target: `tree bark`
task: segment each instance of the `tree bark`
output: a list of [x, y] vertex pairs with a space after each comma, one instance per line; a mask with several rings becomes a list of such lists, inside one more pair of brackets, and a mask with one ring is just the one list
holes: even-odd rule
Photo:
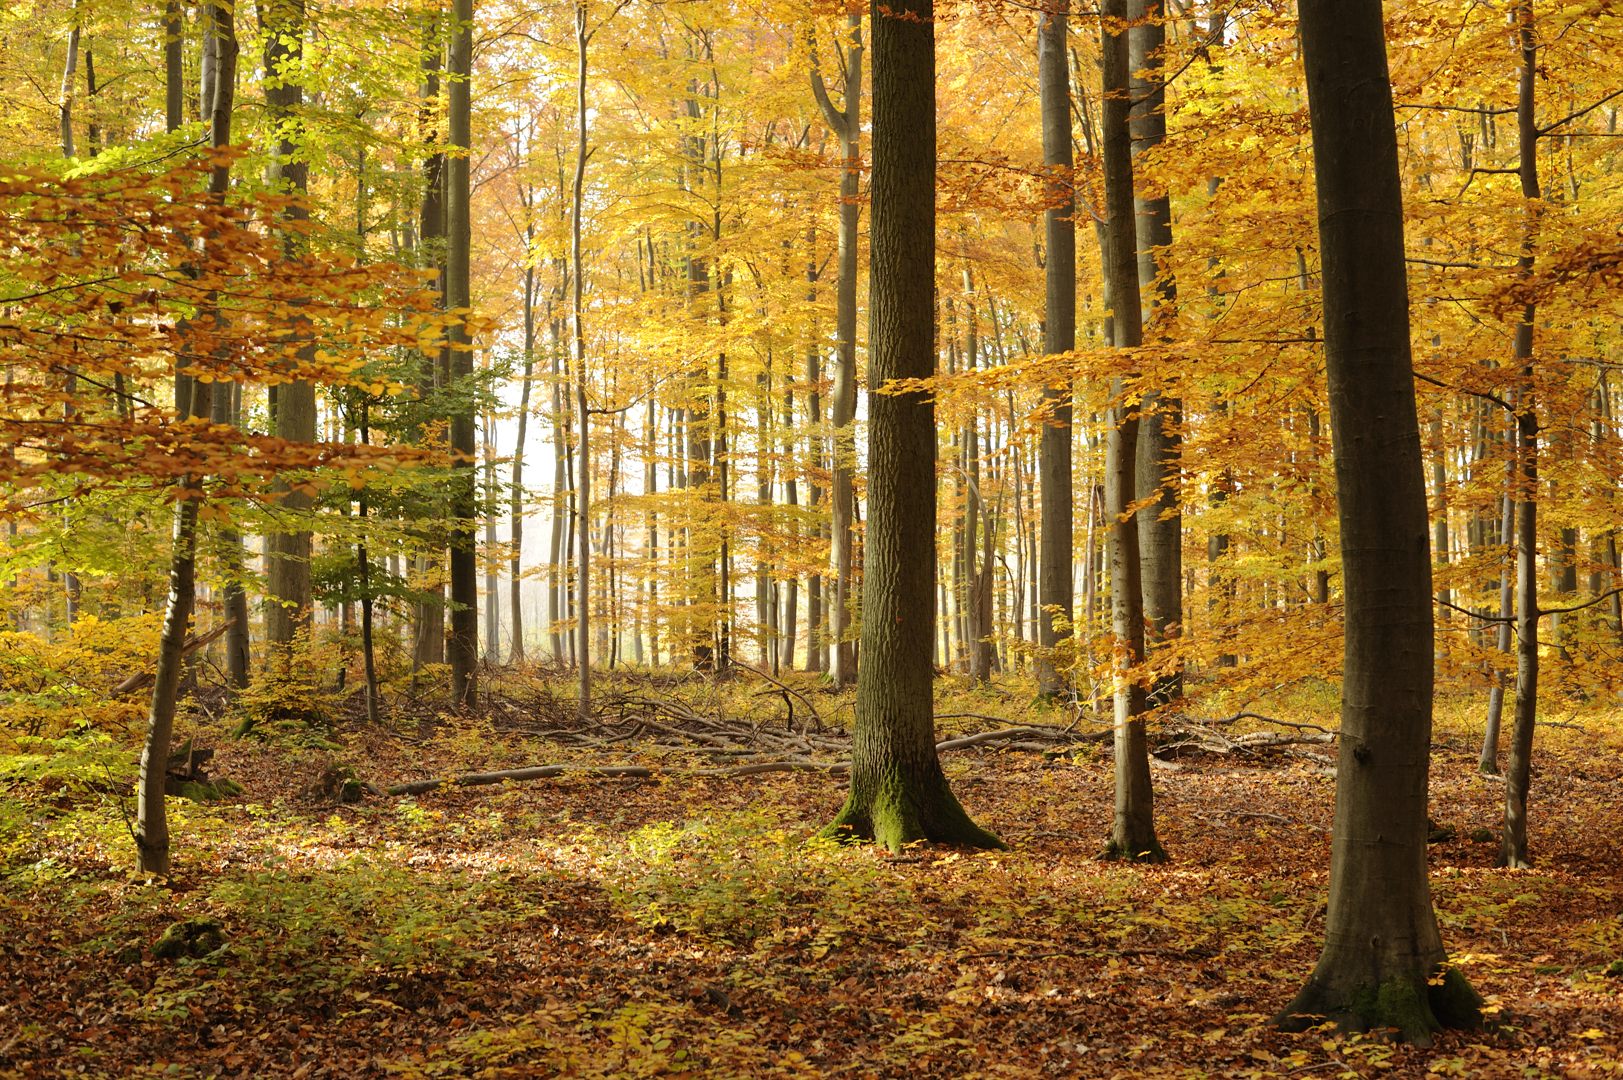
[[[445, 297], [447, 310], [455, 313], [448, 335], [450, 382], [465, 385], [473, 373], [473, 345], [464, 317], [471, 305], [470, 269], [471, 229], [470, 201], [471, 93], [473, 0], [452, 0], [453, 24], [448, 55], [449, 109], [446, 203], [447, 220], [446, 285]], [[460, 707], [472, 707], [477, 693], [478, 636], [478, 581], [475, 527], [477, 508], [475, 473], [477, 450], [473, 401], [469, 398], [456, 406], [450, 416], [450, 448], [454, 456], [451, 489], [452, 498], [448, 553], [451, 610], [446, 645], [450, 667], [452, 701]]]
[[578, 449], [576, 456], [577, 592], [576, 645], [578, 656], [577, 713], [583, 721], [591, 718], [591, 615], [590, 595], [591, 545], [590, 541], [591, 469], [584, 318], [582, 224], [588, 132], [587, 90], [589, 33], [586, 3], [578, 4], [575, 11], [577, 144], [570, 215], [571, 314]]
[[[446, 291], [445, 214], [446, 156], [437, 146], [437, 100], [440, 92], [442, 57], [438, 31], [439, 13], [436, 6], [424, 27], [421, 98], [419, 110], [420, 135], [431, 151], [422, 161], [423, 185], [418, 234], [424, 262], [438, 271], [438, 286], [443, 299]], [[417, 559], [423, 595], [413, 607], [413, 669], [444, 662], [446, 638], [443, 584], [439, 576], [439, 560], [432, 552], [432, 540], [425, 536], [422, 541], [428, 550]], [[419, 392], [426, 395], [442, 384], [438, 357], [424, 352], [419, 358]], [[436, 518], [444, 509], [438, 497], [431, 499], [425, 516]]]
[[[929, 394], [873, 394], [870, 399], [870, 479], [862, 622], [862, 663], [858, 683], [850, 795], [825, 835], [870, 839], [894, 851], [919, 840], [1001, 848], [999, 839], [974, 824], [953, 795], [939, 764], [933, 733], [931, 649], [935, 616], [933, 598], [936, 504], [934, 404]], [[876, 389], [897, 378], [926, 378], [934, 373], [935, 149], [935, 74], [932, 0], [904, 0], [871, 8], [874, 72], [870, 298], [870, 386]]]
[[[1158, 391], [1144, 395], [1135, 476], [1137, 499], [1155, 499], [1139, 517], [1144, 612], [1150, 638], [1149, 653], [1175, 642], [1183, 625], [1183, 563], [1180, 494], [1182, 402], [1175, 394]], [[1166, 35], [1163, 0], [1129, 0], [1128, 13], [1134, 25], [1128, 37], [1133, 158], [1160, 145], [1165, 138], [1164, 83], [1161, 68]], [[1147, 322], [1151, 328], [1172, 317], [1177, 297], [1175, 281], [1162, 265], [1163, 253], [1173, 240], [1169, 194], [1164, 192], [1142, 199], [1135, 194], [1138, 247], [1138, 284], [1153, 299]], [[1158, 705], [1182, 696], [1182, 671], [1176, 665], [1158, 675], [1150, 692], [1150, 703]]]
[[[276, 148], [271, 181], [302, 200], [288, 209], [288, 219], [296, 224], [309, 220], [309, 209], [302, 201], [308, 192], [308, 169], [300, 139], [302, 123], [297, 115], [303, 104], [302, 63], [306, 15], [305, 0], [269, 0], [258, 9], [265, 41], [264, 69], [275, 74], [265, 89], [266, 106], [273, 125]], [[266, 658], [284, 664], [297, 634], [309, 626], [312, 609], [312, 589], [310, 573], [311, 533], [307, 526], [287, 532], [272, 532], [267, 538]], [[292, 442], [313, 443], [316, 433], [316, 402], [313, 384], [305, 380], [296, 380], [278, 386], [271, 424], [277, 437]], [[287, 490], [280, 501], [295, 522], [310, 512], [314, 499], [303, 491]], [[287, 244], [291, 253], [300, 242], [295, 232], [289, 232]], [[303, 347], [300, 359], [313, 359], [313, 346]]]
[[[1075, 349], [1076, 263], [1074, 168], [1067, 38], [1070, 0], [1052, 0], [1038, 19], [1038, 68], [1044, 166], [1051, 171], [1045, 220], [1045, 268], [1044, 351], [1053, 355]], [[1050, 413], [1040, 436], [1038, 478], [1040, 505], [1038, 646], [1035, 669], [1039, 693], [1049, 697], [1063, 692], [1069, 681], [1057, 652], [1071, 631], [1055, 626], [1068, 624], [1073, 616], [1072, 545], [1072, 404], [1068, 386], [1046, 386], [1042, 398]]]
[[[1515, 515], [1517, 664], [1512, 736], [1505, 771], [1505, 802], [1500, 863], [1513, 869], [1531, 866], [1528, 845], [1527, 814], [1540, 668], [1538, 625], [1540, 616], [1536, 562], [1538, 531], [1539, 421], [1534, 389], [1534, 330], [1537, 307], [1529, 301], [1513, 334], [1513, 355], [1522, 385], [1516, 403], [1517, 505]], [[1515, 9], [1520, 66], [1517, 113], [1519, 148], [1519, 177], [1528, 215], [1517, 275], [1524, 280], [1534, 272], [1537, 217], [1543, 199], [1537, 165], [1536, 81], [1538, 77], [1538, 46], [1531, 0], [1522, 0]]]
[[[1114, 738], [1115, 808], [1112, 835], [1105, 853], [1107, 857], [1138, 861], [1163, 861], [1167, 857], [1155, 834], [1147, 736], [1143, 715], [1147, 702], [1141, 671], [1144, 659], [1144, 632], [1138, 515], [1129, 511], [1136, 492], [1136, 464], [1139, 421], [1136, 410], [1126, 401], [1127, 381], [1119, 377], [1113, 380], [1111, 425], [1107, 441], [1105, 498], [1114, 654]], [[1101, 139], [1108, 235], [1105, 275], [1112, 298], [1113, 344], [1119, 348], [1137, 348], [1142, 339], [1130, 124], [1130, 94], [1126, 0], [1104, 0], [1102, 37], [1103, 79]]]
[[[527, 440], [536, 336], [534, 302], [535, 298], [535, 274], [533, 266], [525, 266], [523, 292], [523, 358], [514, 452], [510, 476], [510, 493], [509, 618], [511, 626], [510, 664], [522, 664], [526, 658], [522, 607], [522, 571], [525, 505], [526, 496], [523, 484], [523, 471]], [[527, 217], [525, 225], [527, 251], [533, 242], [533, 220]], [[526, 214], [531, 213], [527, 198]]]
[[[171, 868], [170, 840], [165, 801], [165, 783], [181, 676], [185, 662], [185, 642], [195, 600], [196, 540], [202, 477], [182, 476], [179, 482], [180, 496], [176, 501], [169, 575], [169, 593], [154, 675], [154, 685], [137, 788], [137, 813], [134, 834], [140, 872], [165, 877]], [[217, 87], [211, 103], [210, 144], [220, 149], [230, 144], [238, 47], [231, 3], [214, 1], [206, 10], [211, 23]], [[215, 382], [187, 380], [193, 398], [176, 419], [210, 419]], [[218, 163], [211, 169], [208, 190], [212, 199], [223, 204], [229, 184], [229, 167]]]
[[[832, 646], [832, 681], [837, 688], [849, 685], [856, 679], [856, 650], [852, 635], [855, 448], [857, 292], [861, 168], [860, 121], [864, 52], [860, 12], [853, 6], [847, 24], [851, 42], [845, 52], [843, 108], [836, 110], [830, 101], [819, 70], [812, 68], [812, 87], [829, 127], [840, 140], [845, 166], [841, 173], [839, 228], [837, 240], [836, 321], [837, 356], [832, 394], [833, 457], [831, 502], [832, 528], [833, 595], [829, 598]], [[814, 618], [813, 638], [817, 637]]]
[[1398, 156], [1379, 0], [1299, 0], [1316, 170], [1326, 353], [1333, 451], [1338, 482], [1346, 625], [1341, 733], [1325, 945], [1309, 983], [1277, 1019], [1282, 1027], [1298, 1031], [1327, 1018], [1344, 1030], [1395, 1029], [1400, 1038], [1423, 1043], [1440, 1026], [1470, 1026], [1478, 1021], [1480, 1001], [1458, 969], [1447, 967], [1426, 873], [1427, 791], [1433, 685], [1433, 620], [1425, 479], [1411, 363]]

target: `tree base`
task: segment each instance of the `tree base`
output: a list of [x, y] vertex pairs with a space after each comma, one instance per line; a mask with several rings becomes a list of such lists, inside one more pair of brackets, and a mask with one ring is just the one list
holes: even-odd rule
[[944, 777], [924, 784], [907, 784], [896, 776], [873, 791], [865, 792], [855, 783], [845, 804], [832, 823], [819, 832], [818, 837], [852, 843], [872, 842], [896, 853], [912, 843], [923, 842], [980, 849], [1007, 850], [1007, 846], [998, 837], [975, 824], [948, 787]]
[[1420, 1046], [1430, 1046], [1434, 1032], [1445, 1029], [1473, 1030], [1482, 1027], [1481, 999], [1464, 975], [1455, 968], [1444, 968], [1427, 980], [1416, 977], [1395, 977], [1375, 985], [1365, 984], [1352, 987], [1333, 986], [1315, 976], [1288, 1007], [1275, 1017], [1274, 1024], [1285, 1031], [1299, 1032], [1329, 1021], [1339, 1032], [1387, 1031], [1397, 1040]]
[[1114, 838], [1109, 841], [1099, 857], [1101, 861], [1115, 861], [1145, 864], [1158, 864], [1170, 861], [1170, 857], [1157, 839], [1151, 837], [1147, 843], [1135, 844], [1123, 844]]

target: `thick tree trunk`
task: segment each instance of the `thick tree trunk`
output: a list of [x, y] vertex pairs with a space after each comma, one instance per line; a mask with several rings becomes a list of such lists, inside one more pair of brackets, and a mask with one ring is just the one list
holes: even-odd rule
[[[265, 46], [265, 70], [287, 73], [265, 91], [267, 110], [274, 126], [276, 150], [272, 181], [301, 199], [308, 194], [308, 166], [302, 155], [299, 114], [304, 98], [301, 69], [306, 18], [305, 0], [269, 0], [258, 9]], [[284, 665], [296, 635], [309, 627], [312, 609], [312, 589], [310, 573], [311, 533], [307, 526], [288, 532], [272, 532], [267, 538], [267, 568], [266, 637], [267, 659]], [[276, 402], [271, 420], [276, 437], [292, 442], [313, 443], [316, 435], [316, 403], [314, 386], [306, 380], [297, 380], [276, 386]], [[295, 522], [312, 510], [313, 496], [291, 489], [281, 496], [281, 504]], [[297, 224], [309, 220], [309, 209], [301, 202], [289, 209], [288, 218]], [[301, 359], [313, 359], [313, 345], [301, 349]], [[288, 235], [289, 251], [300, 243], [295, 232]]]
[[1343, 1029], [1393, 1028], [1403, 1040], [1424, 1041], [1438, 1027], [1476, 1024], [1480, 1001], [1457, 969], [1447, 967], [1426, 873], [1427, 791], [1433, 685], [1433, 621], [1425, 478], [1411, 367], [1401, 192], [1380, 0], [1300, 0], [1301, 26], [1316, 166], [1329, 398], [1342, 544], [1346, 628], [1341, 732], [1325, 946], [1310, 982], [1278, 1018], [1281, 1025], [1297, 1031], [1327, 1018]]
[[[250, 671], [249, 609], [245, 587], [246, 561], [242, 537], [234, 527], [224, 525], [218, 533], [218, 549], [225, 580], [221, 592], [224, 617], [230, 624], [225, 637], [225, 667], [228, 685], [239, 690], [249, 685]], [[240, 419], [234, 406], [231, 384], [223, 384], [211, 397], [211, 414], [214, 424], [237, 425]]]
[[[1067, 42], [1069, 0], [1051, 0], [1039, 17], [1037, 40], [1039, 86], [1044, 164], [1052, 172], [1045, 215], [1045, 269], [1044, 351], [1051, 354], [1075, 349], [1076, 257], [1072, 124]], [[1065, 625], [1073, 617], [1072, 544], [1072, 404], [1068, 387], [1045, 386], [1042, 399], [1051, 412], [1040, 437], [1038, 479], [1040, 503], [1038, 651], [1035, 670], [1039, 693], [1049, 697], [1064, 690], [1069, 681], [1057, 649], [1071, 634], [1056, 627], [1056, 617]]]
[[[1155, 499], [1138, 517], [1144, 612], [1150, 637], [1150, 654], [1179, 637], [1183, 622], [1183, 564], [1180, 492], [1182, 401], [1174, 394], [1152, 391], [1143, 401], [1135, 470], [1136, 499]], [[1133, 158], [1161, 144], [1165, 137], [1164, 84], [1161, 68], [1166, 35], [1162, 0], [1129, 0], [1128, 13], [1134, 25], [1128, 37]], [[1147, 321], [1152, 328], [1172, 316], [1177, 297], [1175, 282], [1162, 265], [1163, 253], [1173, 240], [1169, 197], [1165, 192], [1148, 198], [1134, 198], [1138, 243], [1138, 284], [1153, 298]], [[1182, 696], [1182, 671], [1175, 667], [1157, 676], [1150, 695], [1151, 703], [1158, 705]]]
[[[1112, 418], [1107, 443], [1105, 503], [1115, 661], [1114, 695], [1115, 799], [1114, 825], [1105, 855], [1126, 860], [1161, 861], [1167, 857], [1156, 836], [1145, 721], [1146, 697], [1141, 670], [1144, 659], [1144, 622], [1140, 568], [1139, 515], [1128, 512], [1136, 494], [1137, 412], [1126, 400], [1126, 381], [1118, 377], [1112, 384]], [[1141, 344], [1141, 306], [1139, 301], [1133, 172], [1130, 143], [1130, 98], [1126, 0], [1106, 0], [1102, 13], [1103, 94], [1101, 136], [1108, 237], [1105, 275], [1112, 297], [1113, 344], [1119, 348], [1135, 348]]]
[[[928, 394], [870, 395], [870, 479], [862, 622], [862, 664], [858, 684], [850, 795], [826, 834], [871, 839], [895, 852], [917, 839], [998, 848], [999, 840], [973, 823], [953, 795], [940, 766], [934, 742], [931, 661], [936, 504], [934, 404]], [[871, 9], [874, 99], [870, 295], [870, 387], [878, 388], [897, 378], [926, 378], [933, 374], [935, 106], [934, 29], [931, 0], [903, 0]]]

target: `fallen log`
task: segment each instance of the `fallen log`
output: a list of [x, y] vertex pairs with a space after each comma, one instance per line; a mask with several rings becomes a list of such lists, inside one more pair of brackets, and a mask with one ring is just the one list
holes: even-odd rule
[[[535, 766], [405, 782], [388, 787], [387, 794], [394, 796], [416, 795], [447, 787], [480, 786], [560, 777], [566, 774], [606, 779], [623, 778], [649, 779], [661, 776], [689, 778], [734, 778], [774, 772], [825, 772], [832, 775], [850, 771], [850, 761], [821, 762], [805, 758], [748, 763], [720, 768], [668, 770], [635, 765], [583, 766], [563, 764]], [[939, 753], [1003, 740], [1020, 749], [1050, 750], [1065, 744], [1059, 741], [1038, 743], [1030, 742], [1031, 735], [1052, 736], [1052, 729], [1017, 727], [944, 740], [936, 745]], [[1067, 742], [1095, 741], [1108, 737], [1109, 732], [1068, 737]]]
[[[182, 647], [181, 654], [184, 658], [211, 644], [225, 634], [235, 622], [228, 620], [210, 629], [207, 633], [188, 638]], [[113, 687], [110, 692], [115, 697], [135, 692], [151, 685], [155, 677], [152, 671], [144, 671], [130, 675]]]

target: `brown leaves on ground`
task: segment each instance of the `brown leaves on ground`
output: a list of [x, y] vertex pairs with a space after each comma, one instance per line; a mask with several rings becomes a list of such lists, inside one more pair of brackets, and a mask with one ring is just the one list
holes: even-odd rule
[[[1504, 1022], [1497, 1033], [1447, 1033], [1425, 1051], [1371, 1037], [1283, 1036], [1266, 1023], [1312, 969], [1322, 931], [1334, 779], [1319, 762], [1280, 755], [1187, 757], [1157, 776], [1160, 833], [1175, 861], [1160, 868], [1098, 863], [1110, 816], [1109, 756], [1086, 746], [1072, 759], [979, 748], [947, 755], [947, 769], [970, 812], [1014, 846], [1007, 854], [917, 848], [900, 857], [806, 842], [841, 803], [839, 780], [818, 774], [616, 780], [573, 777], [339, 805], [319, 794], [332, 752], [227, 745], [215, 762], [250, 793], [227, 805], [176, 804], [180, 872], [169, 890], [131, 881], [125, 824], [105, 794], [48, 802], [17, 783], [0, 799], [0, 984], [0, 1075], [365, 1076], [1091, 1076], [1616, 1075], [1623, 1045], [1623, 854], [1617, 834], [1619, 757], [1589, 739], [1541, 751], [1533, 872], [1495, 869], [1499, 784], [1476, 775], [1469, 736], [1438, 737], [1432, 817], [1455, 833], [1431, 848], [1436, 900], [1452, 956]], [[556, 747], [467, 724], [421, 746], [378, 733], [352, 735], [345, 757], [371, 782], [556, 759]], [[199, 958], [156, 959], [152, 947], [170, 924], [190, 919], [218, 922], [225, 945]], [[574, 762], [654, 760], [623, 743]]]

